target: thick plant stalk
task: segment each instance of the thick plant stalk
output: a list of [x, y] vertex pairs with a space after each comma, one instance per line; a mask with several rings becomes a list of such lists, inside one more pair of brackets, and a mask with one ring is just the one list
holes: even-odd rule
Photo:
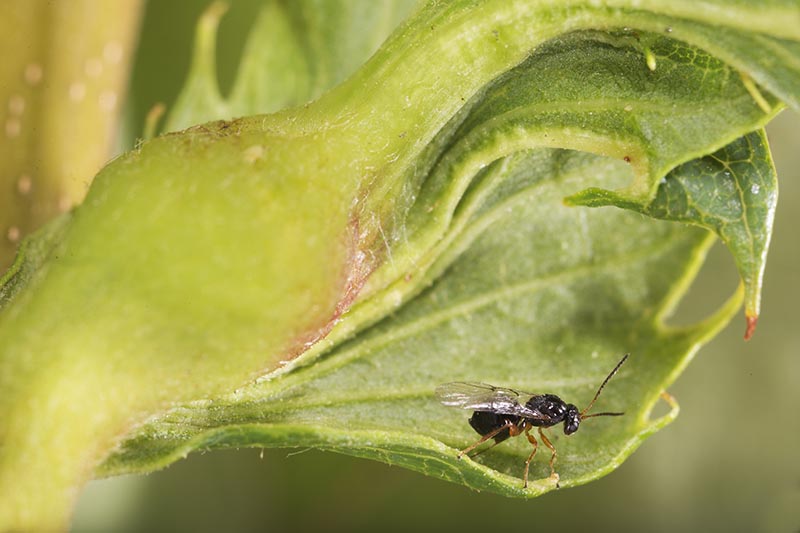
[[[49, 1], [43, 0], [10, 0], [0, 4], [0, 49], [4, 52], [0, 65], [0, 162], [0, 272], [9, 266], [22, 239], [58, 214], [65, 212], [81, 202], [95, 174], [110, 157], [124, 100], [143, 2], [139, 0], [115, 0], [109, 3], [90, 0]], [[46, 508], [32, 508], [20, 501], [13, 501], [0, 522], [0, 528], [52, 530], [63, 527], [76, 494], [75, 490], [56, 483], [42, 482], [39, 486]], [[39, 472], [40, 479], [59, 480], [66, 462], [53, 455], [50, 471]], [[58, 436], [43, 437], [57, 446]], [[78, 467], [89, 475], [92, 465]], [[4, 431], [0, 436], [6, 446]]]
[[131, 57], [137, 34], [141, 0], [117, 0], [110, 2], [79, 0], [49, 2], [44, 0], [10, 0], [0, 4], [0, 49], [4, 53], [0, 65], [0, 160], [3, 164], [0, 173], [0, 271], [8, 267], [22, 238], [56, 215], [80, 203], [94, 176], [110, 155], [128, 80]]

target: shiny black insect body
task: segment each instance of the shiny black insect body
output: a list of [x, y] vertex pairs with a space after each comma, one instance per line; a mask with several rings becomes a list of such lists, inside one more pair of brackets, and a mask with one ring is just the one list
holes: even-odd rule
[[527, 487], [529, 466], [538, 448], [538, 441], [530, 432], [535, 426], [544, 445], [551, 450], [550, 466], [552, 479], [558, 482], [558, 475], [554, 472], [557, 453], [555, 448], [543, 430], [563, 422], [565, 435], [570, 435], [578, 430], [580, 424], [583, 419], [600, 416], [621, 416], [622, 412], [605, 412], [593, 414], [586, 414], [591, 408], [608, 382], [616, 373], [627, 358], [627, 353], [618, 363], [601, 384], [594, 397], [585, 409], [580, 410], [574, 405], [565, 402], [555, 394], [534, 394], [477, 382], [454, 382], [442, 384], [436, 388], [436, 395], [442, 404], [474, 411], [468, 422], [482, 438], [458, 453], [459, 459], [488, 440], [494, 439], [494, 443], [488, 449], [507, 439], [524, 433], [533, 450], [525, 462], [524, 475], [524, 487]]

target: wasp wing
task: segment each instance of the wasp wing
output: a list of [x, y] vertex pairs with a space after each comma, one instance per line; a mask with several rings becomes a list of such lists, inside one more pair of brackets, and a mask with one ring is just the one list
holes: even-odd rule
[[476, 411], [482, 411], [521, 416], [529, 418], [541, 418], [541, 414], [526, 407], [519, 399], [532, 396], [532, 394], [479, 382], [450, 382], [438, 386], [435, 391], [436, 396], [442, 405]]

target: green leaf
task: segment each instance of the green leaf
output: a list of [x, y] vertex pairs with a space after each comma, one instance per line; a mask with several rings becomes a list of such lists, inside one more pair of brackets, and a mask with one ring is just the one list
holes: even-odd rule
[[225, 98], [220, 94], [216, 77], [216, 28], [227, 7], [223, 2], [215, 2], [208, 9], [197, 26], [194, 55], [190, 75], [165, 125], [165, 131], [173, 131], [212, 120], [272, 112], [302, 104], [319, 97], [324, 91], [341, 82], [352, 73], [374, 52], [389, 33], [408, 15], [417, 0], [351, 0], [345, 1], [307, 0], [300, 2], [281, 2], [270, 0], [265, 2], [252, 30], [243, 54], [236, 81], [229, 97]]
[[[585, 483], [618, 465], [647, 436], [674, 418], [678, 411], [651, 420], [653, 405], [700, 343], [724, 324], [741, 301], [738, 295], [710, 320], [687, 330], [668, 330], [661, 323], [684, 290], [710, 242], [706, 234], [615, 212], [591, 213], [561, 206], [561, 198], [592, 183], [619, 188], [630, 176], [621, 153], [647, 153], [650, 164], [639, 174], [644, 180], [694, 154], [706, 151], [767, 118], [736, 74], [712, 58], [661, 37], [580, 33], [546, 44], [525, 63], [485, 89], [442, 131], [414, 175], [426, 179], [403, 229], [410, 243], [436, 241], [435, 253], [403, 256], [410, 249], [397, 244], [385, 266], [386, 276], [410, 270], [420, 279], [403, 278], [349, 311], [326, 339], [336, 347], [319, 361], [320, 346], [307, 352], [260, 386], [238, 389], [235, 395], [183, 406], [152, 421], [103, 467], [106, 474], [153, 470], [193, 450], [229, 446], [314, 446], [390, 462], [471, 486], [508, 495], [533, 496], [555, 488], [545, 462], [534, 468], [543, 479], [521, 490], [521, 465], [530, 450], [525, 442], [480, 457], [490, 470], [455, 458], [454, 450], [440, 445], [462, 434], [461, 449], [471, 442], [464, 415], [446, 412], [432, 396], [436, 384], [456, 379], [479, 380], [542, 392], [554, 392], [586, 402], [607, 371], [617, 353], [645, 353], [649, 377], [640, 381], [632, 369], [633, 392], [604, 393], [603, 400], [629, 411], [632, 422], [609, 421], [612, 428], [583, 442], [579, 437], [563, 443], [575, 463], [559, 469], [562, 487]], [[621, 150], [617, 161], [569, 151], [543, 149], [497, 162], [475, 175], [475, 170], [500, 156], [539, 144], [551, 144], [604, 151], [609, 144]], [[435, 285], [351, 341], [340, 341], [386, 312], [431, 282]], [[653, 73], [643, 60], [640, 43], [649, 37], [660, 65]], [[624, 399], [633, 397], [637, 407], [629, 410]]]
[[[397, 464], [475, 488], [513, 496], [534, 496], [556, 488], [549, 476], [546, 447], [532, 467], [530, 489], [522, 490], [522, 465], [531, 448], [524, 439], [503, 444], [475, 460], [458, 460], [455, 453], [478, 438], [465, 421], [470, 413], [442, 407], [432, 395], [437, 384], [454, 380], [477, 380], [538, 392], [552, 392], [583, 407], [621, 354], [630, 350], [631, 358], [602, 394], [597, 410], [625, 410], [624, 418], [588, 420], [570, 439], [560, 436], [560, 427], [551, 432], [560, 457], [557, 466], [562, 488], [584, 483], [616, 467], [649, 435], [673, 419], [678, 408], [654, 419], [651, 413], [661, 394], [701, 343], [723, 325], [741, 302], [738, 296], [707, 322], [688, 329], [665, 328], [661, 322], [692, 277], [711, 241], [705, 231], [649, 220], [625, 211], [573, 209], [561, 205], [562, 196], [593, 183], [614, 184], [621, 165], [586, 154], [543, 149], [492, 165], [488, 172], [504, 174], [506, 189], [469, 218], [464, 233], [470, 244], [431, 287], [396, 313], [332, 350], [322, 360], [291, 373], [237, 390], [233, 395], [181, 406], [147, 423], [102, 469], [104, 475], [148, 471], [163, 466], [192, 450], [234, 446], [313, 446]], [[631, 229], [623, 235], [618, 230], [622, 224]]]
[[710, 155], [681, 165], [666, 176], [652, 201], [644, 203], [632, 202], [627, 198], [614, 192], [591, 188], [567, 199], [570, 204], [592, 206], [614, 205], [640, 212], [653, 218], [694, 224], [712, 231], [720, 237], [734, 256], [745, 287], [745, 308], [749, 324], [745, 338], [751, 337], [759, 312], [761, 291], [768, 247], [777, 201], [777, 177], [770, 155], [765, 132], [760, 130], [739, 139]]
[[[582, 406], [624, 351], [634, 355], [600, 400], [605, 410], [625, 409], [626, 417], [591, 420], [573, 439], [557, 439], [562, 486], [579, 484], [607, 472], [676, 413], [655, 419], [650, 413], [663, 389], [675, 379], [698, 347], [725, 323], [742, 299], [736, 296], [705, 322], [677, 331], [662, 324], [695, 274], [710, 238], [707, 232], [622, 211], [567, 208], [561, 198], [592, 186], [623, 190], [633, 198], [650, 200], [666, 172], [762, 126], [778, 109], [777, 95], [800, 94], [798, 64], [775, 62], [751, 51], [789, 51], [800, 38], [796, 6], [777, 3], [754, 8], [739, 2], [719, 16], [722, 3], [594, 2], [429, 2], [418, 9], [356, 73], [309, 105], [266, 115], [205, 124], [151, 140], [107, 166], [51, 244], [45, 261], [22, 257], [0, 319], [0, 527], [34, 527], [62, 520], [74, 489], [94, 473], [154, 469], [197, 447], [239, 444], [317, 446], [382, 459], [502, 494], [534, 495], [553, 488], [552, 482], [534, 482], [526, 493], [517, 477], [529, 448], [519, 439], [478, 458], [484, 465], [455, 457], [474, 438], [461, 413], [447, 410], [432, 398], [436, 384], [465, 378], [559, 395]], [[531, 478], [547, 477], [549, 469], [537, 460]], [[718, 33], [726, 35], [725, 48], [707, 39]], [[271, 98], [288, 94], [282, 81]], [[58, 502], [55, 518], [40, 518]]]
[[[393, 256], [373, 274], [361, 295], [377, 294], [364, 305], [385, 300], [384, 314], [400, 294], [413, 294], [419, 285], [406, 281], [406, 272], [428, 268], [430, 261], [438, 260], [444, 244], [458, 238], [463, 228], [457, 217], [458, 210], [478, 208], [488, 190], [478, 171], [494, 160], [514, 152], [538, 146], [553, 146], [584, 150], [626, 161], [633, 171], [633, 181], [627, 169], [618, 171], [614, 195], [631, 203], [648, 203], [667, 171], [687, 160], [714, 151], [772, 118], [779, 106], [768, 96], [775, 109], [765, 114], [737, 73], [714, 58], [670, 39], [640, 32], [636, 35], [579, 32], [545, 43], [527, 61], [492, 83], [470, 102], [440, 133], [407, 176], [404, 186], [415, 201], [395, 234], [384, 228]], [[758, 236], [766, 244], [771, 227], [769, 211], [758, 211], [764, 215]], [[649, 69], [642, 53], [643, 42], [659, 63], [655, 71]], [[761, 286], [748, 285], [749, 301], [758, 301]], [[357, 306], [345, 320], [359, 322]], [[316, 356], [313, 350], [302, 358]], [[502, 182], [503, 175], [491, 178]], [[336, 329], [328, 339], [337, 337]]]

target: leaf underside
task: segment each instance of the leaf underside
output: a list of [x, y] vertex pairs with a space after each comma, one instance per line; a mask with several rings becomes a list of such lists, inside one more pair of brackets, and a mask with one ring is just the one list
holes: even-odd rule
[[[701, 345], [727, 322], [743, 298], [738, 292], [713, 316], [694, 327], [674, 329], [663, 324], [700, 266], [713, 237], [704, 229], [655, 220], [679, 221], [706, 228], [722, 236], [735, 257], [747, 289], [748, 312], [757, 303], [774, 208], [776, 183], [763, 132], [747, 133], [764, 125], [780, 104], [765, 90], [767, 110], [760, 106], [737, 71], [698, 50], [667, 37], [627, 31], [618, 33], [581, 32], [553, 41], [464, 106], [430, 146], [406, 180], [416, 197], [406, 219], [387, 238], [390, 243], [434, 241], [432, 253], [397, 244], [389, 247], [384, 283], [345, 315], [324, 349], [313, 349], [285, 371], [226, 396], [183, 405], [150, 420], [101, 467], [100, 476], [154, 470], [195, 450], [237, 446], [315, 447], [395, 464], [481, 490], [528, 498], [554, 489], [544, 447], [532, 465], [528, 490], [520, 484], [523, 463], [531, 449], [525, 438], [513, 439], [474, 459], [459, 460], [456, 453], [478, 439], [466, 421], [470, 413], [439, 406], [432, 393], [439, 383], [456, 380], [479, 381], [542, 393], [550, 392], [583, 407], [622, 353], [633, 354], [602, 394], [597, 410], [626, 412], [624, 417], [588, 421], [569, 439], [557, 427], [549, 432], [557, 450], [561, 488], [584, 483], [614, 469], [647, 437], [677, 416], [676, 404], [663, 416], [652, 418], [659, 397]], [[567, 207], [564, 198], [571, 204], [614, 205], [627, 210]], [[405, 303], [399, 308], [379, 302], [394, 298]], [[410, 273], [391, 283], [392, 271]], [[641, 192], [656, 183], [652, 195]]]
[[[519, 478], [529, 447], [518, 438], [472, 460], [456, 460], [456, 452], [477, 438], [465, 421], [469, 413], [445, 408], [432, 397], [436, 385], [451, 380], [477, 380], [538, 392], [551, 392], [584, 406], [621, 353], [632, 352], [631, 359], [603, 393], [598, 409], [626, 411], [625, 417], [589, 421], [569, 440], [554, 431], [562, 487], [583, 483], [620, 463], [648, 435], [673, 418], [675, 412], [653, 421], [649, 415], [660, 393], [699, 342], [724, 323], [735, 306], [729, 306], [709, 323], [689, 330], [664, 330], [659, 318], [687, 282], [686, 275], [667, 277], [653, 273], [694, 271], [710, 241], [707, 232], [647, 219], [637, 214], [611, 209], [589, 210], [563, 207], [561, 198], [592, 183], [614, 183], [624, 166], [618, 162], [572, 151], [540, 149], [493, 164], [485, 174], [504, 172], [504, 186], [470, 216], [463, 233], [472, 242], [430, 287], [396, 313], [332, 350], [316, 363], [239, 391], [232, 397], [182, 406], [144, 426], [103, 468], [104, 475], [158, 468], [195, 449], [235, 446], [313, 446], [398, 464], [475, 488], [510, 495], [536, 495], [555, 487], [547, 481], [533, 483], [523, 492]], [[547, 478], [550, 470], [544, 460], [532, 465], [531, 478]], [[614, 234], [620, 224], [631, 228], [623, 239]]]

